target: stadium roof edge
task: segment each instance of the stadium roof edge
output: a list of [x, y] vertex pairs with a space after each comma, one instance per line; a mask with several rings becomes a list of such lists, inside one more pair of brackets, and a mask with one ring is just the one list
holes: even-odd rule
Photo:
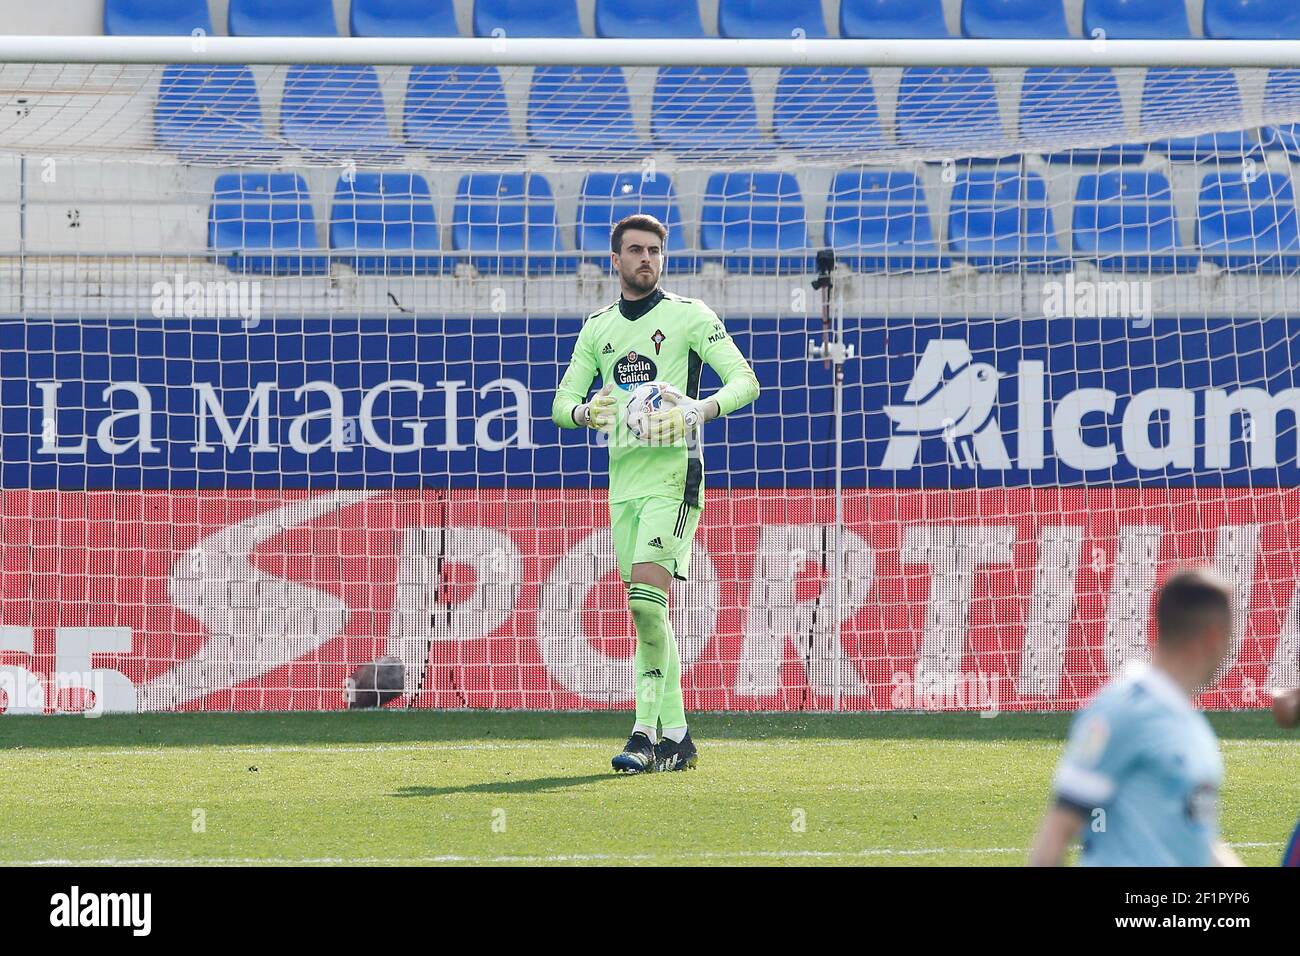
[[1300, 68], [1300, 40], [1270, 40], [954, 39], [935, 40], [681, 39], [514, 38], [506, 35], [483, 38], [354, 38], [196, 36], [1, 36], [0, 62], [152, 64], [172, 63], [417, 65], [421, 64], [525, 66], [548, 65], [640, 66], [970, 66], [1011, 67], [1050, 66], [1133, 67], [1151, 66]]

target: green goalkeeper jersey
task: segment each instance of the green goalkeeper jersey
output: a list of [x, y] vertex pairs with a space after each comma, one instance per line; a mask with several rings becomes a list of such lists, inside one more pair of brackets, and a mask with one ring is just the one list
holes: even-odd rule
[[[646, 299], [615, 303], [588, 316], [578, 336], [572, 358], [556, 391], [551, 419], [562, 428], [578, 428], [574, 410], [587, 399], [596, 378], [613, 385], [619, 413], [609, 438], [609, 501], [616, 502], [646, 497], [671, 497], [699, 507], [703, 489], [703, 460], [698, 439], [664, 447], [641, 444], [625, 425], [623, 413], [635, 387], [651, 381], [668, 382], [693, 399], [699, 399], [700, 376], [705, 362], [719, 374], [724, 386], [713, 395], [723, 416], [752, 402], [760, 392], [756, 376], [715, 313], [701, 301], [654, 290]], [[635, 318], [623, 314], [626, 307]]]

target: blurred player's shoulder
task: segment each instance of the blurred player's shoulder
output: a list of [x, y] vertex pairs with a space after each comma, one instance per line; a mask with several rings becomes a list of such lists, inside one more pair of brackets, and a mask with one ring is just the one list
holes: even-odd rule
[[1080, 714], [1106, 719], [1113, 728], [1120, 727], [1122, 733], [1133, 734], [1143, 738], [1139, 743], [1158, 746], [1172, 735], [1180, 736], [1187, 731], [1189, 723], [1209, 725], [1187, 696], [1166, 673], [1145, 662], [1132, 662], [1125, 667], [1119, 675], [1096, 693]]
[[1190, 709], [1190, 704], [1169, 677], [1146, 662], [1132, 661], [1123, 666], [1119, 674], [1100, 689], [1086, 705], [1090, 708], [1110, 709], [1150, 706], [1162, 709]]

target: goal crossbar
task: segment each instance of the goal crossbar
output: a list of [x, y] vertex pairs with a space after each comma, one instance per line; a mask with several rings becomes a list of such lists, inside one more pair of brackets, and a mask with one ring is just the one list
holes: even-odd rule
[[943, 40], [773, 39], [661, 39], [517, 38], [504, 35], [485, 38], [369, 38], [231, 37], [199, 35], [174, 37], [96, 36], [0, 36], [0, 62], [43, 63], [125, 63], [328, 64], [415, 65], [427, 64], [522, 66], [863, 66], [870, 67], [953, 66], [1026, 67], [1042, 66], [1099, 67], [1181, 66], [1192, 68], [1300, 68], [1300, 40], [1254, 41], [1210, 40], [1130, 40], [1114, 39], [1022, 40], [952, 39]]

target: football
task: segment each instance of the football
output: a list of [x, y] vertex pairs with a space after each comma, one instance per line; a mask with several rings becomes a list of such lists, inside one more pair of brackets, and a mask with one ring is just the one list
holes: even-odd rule
[[639, 440], [646, 440], [649, 415], [661, 407], [664, 390], [669, 385], [661, 382], [649, 382], [639, 386], [633, 391], [624, 412], [624, 420], [627, 427]]
[[402, 662], [396, 657], [386, 656], [361, 666], [345, 681], [343, 694], [346, 706], [350, 709], [358, 709], [379, 707], [400, 696], [403, 692], [404, 670]]

